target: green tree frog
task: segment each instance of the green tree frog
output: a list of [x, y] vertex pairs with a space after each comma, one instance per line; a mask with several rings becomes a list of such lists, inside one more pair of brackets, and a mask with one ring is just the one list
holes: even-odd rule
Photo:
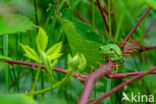
[[117, 61], [121, 61], [122, 59], [122, 52], [120, 48], [115, 44], [107, 44], [109, 45], [104, 45], [99, 48], [100, 54], [105, 55], [105, 57], [109, 57], [111, 61], [116, 62]]

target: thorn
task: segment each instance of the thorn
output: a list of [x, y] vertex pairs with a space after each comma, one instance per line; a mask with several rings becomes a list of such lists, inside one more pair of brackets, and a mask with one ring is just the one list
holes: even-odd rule
[[104, 65], [98, 62], [96, 63], [100, 65], [100, 68]]
[[96, 70], [93, 66], [89, 66], [91, 67], [91, 73], [94, 71], [92, 70], [96, 71]]

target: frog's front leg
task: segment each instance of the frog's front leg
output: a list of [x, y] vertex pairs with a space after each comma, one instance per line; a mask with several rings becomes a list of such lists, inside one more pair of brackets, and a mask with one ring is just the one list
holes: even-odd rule
[[117, 74], [118, 72], [118, 64], [116, 63], [115, 71], [112, 73]]

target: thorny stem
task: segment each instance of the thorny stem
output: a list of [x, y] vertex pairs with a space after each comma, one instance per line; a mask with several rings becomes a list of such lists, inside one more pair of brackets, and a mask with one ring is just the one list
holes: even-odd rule
[[142, 46], [144, 47], [140, 46], [140, 44], [137, 45], [139, 46], [136, 46], [132, 45], [135, 46], [125, 51], [124, 49], [123, 55], [124, 54], [126, 54], [134, 50], [142, 51], [146, 51], [154, 49], [156, 49], [156, 46]]
[[149, 12], [151, 9], [151, 7], [148, 7], [146, 11], [144, 12], [143, 16], [139, 19], [137, 23], [132, 29], [126, 37], [123, 42], [124, 43], [126, 43], [131, 36], [132, 34], [142, 21]]
[[[0, 61], [8, 63], [11, 65], [16, 64], [20, 65], [29, 66], [33, 68], [38, 67], [38, 64], [26, 62], [21, 61], [9, 60], [0, 60]], [[82, 81], [85, 81], [87, 77], [88, 79], [88, 76], [83, 75], [79, 73], [78, 72], [75, 76], [76, 78]], [[55, 68], [52, 70], [59, 72], [66, 74], [67, 74], [67, 71], [63, 69], [59, 68]], [[41, 65], [41, 69], [45, 69], [47, 68], [43, 65]]]
[[80, 99], [79, 104], [87, 104], [88, 100], [89, 97], [93, 87], [95, 81], [99, 80], [98, 79], [106, 74], [110, 73], [112, 70], [114, 66], [112, 62], [111, 62], [107, 64], [102, 66], [97, 70], [89, 75], [89, 78], [86, 80], [84, 88]]
[[146, 50], [156, 49], [156, 46], [145, 46], [140, 49], [143, 51], [148, 51]]
[[[3, 62], [9, 63], [11, 65], [15, 64], [27, 66], [34, 67], [32, 68], [38, 67], [38, 64], [25, 62], [21, 61], [9, 60], [3, 60]], [[89, 77], [88, 76], [78, 73], [75, 75], [76, 78], [82, 81], [87, 81], [85, 80]], [[66, 74], [67, 74], [67, 71], [63, 69], [59, 68], [55, 68], [52, 70], [59, 72]], [[121, 74], [125, 74], [123, 73], [119, 73], [114, 75], [113, 76], [115, 76], [110, 78], [114, 78], [116, 75], [118, 76], [119, 74], [122, 76], [120, 77], [132, 76], [134, 75], [130, 73], [126, 73], [126, 74], [126, 76], [125, 76]], [[45, 69], [47, 68], [43, 65], [41, 65], [41, 69]], [[131, 73], [136, 73], [137, 76], [139, 74], [143, 72], [133, 72]], [[153, 73], [149, 73], [151, 74], [155, 74], [155, 72], [151, 72]], [[111, 73], [108, 77], [111, 76], [112, 76], [113, 75]], [[127, 75], [127, 74], [131, 74], [129, 75]], [[23, 77], [23, 75], [20, 76]]]
[[105, 15], [99, 2], [99, 0], [97, 0], [97, 5], [100, 11], [103, 18], [104, 22], [106, 26], [106, 29], [109, 35], [109, 26]]
[[144, 38], [146, 38], [146, 37], [150, 31], [152, 27], [153, 27], [156, 22], [156, 19], [154, 19], [151, 24], [146, 31], [144, 35]]
[[[125, 77], [130, 76], [135, 76], [146, 72], [133, 72], [129, 73], [122, 73], [112, 74], [114, 73], [108, 74], [108, 78], [116, 79]], [[156, 71], [152, 71], [154, 72], [150, 72], [149, 74], [156, 74]]]
[[110, 91], [107, 93], [103, 95], [94, 101], [90, 103], [92, 104], [96, 104], [105, 98], [109, 96], [119, 90], [123, 87], [141, 78], [145, 75], [146, 75], [156, 70], [156, 67], [151, 68], [153, 69], [149, 69], [149, 70], [134, 77], [128, 80], [114, 88]]

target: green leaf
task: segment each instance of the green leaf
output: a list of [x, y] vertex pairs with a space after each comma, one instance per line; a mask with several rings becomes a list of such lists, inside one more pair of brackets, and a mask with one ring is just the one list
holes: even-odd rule
[[49, 55], [50, 60], [53, 60], [58, 58], [63, 54], [61, 53], [57, 53], [55, 54], [54, 54], [50, 56]]
[[62, 42], [58, 42], [60, 43], [55, 44], [49, 49], [48, 50], [46, 53], [46, 55], [50, 58], [48, 59], [52, 60], [56, 59], [62, 55], [63, 54], [59, 52], [61, 52], [62, 44]]
[[156, 0], [136, 0], [136, 3], [140, 5], [142, 4], [146, 4], [150, 6], [154, 9], [156, 9]]
[[44, 99], [39, 99], [40, 104], [70, 104], [68, 103], [67, 102], [65, 99], [54, 96], [47, 96], [49, 97], [45, 97]]
[[49, 49], [48, 50], [46, 53], [48, 56], [55, 55], [53, 54], [60, 53], [61, 52], [62, 44], [62, 42], [58, 42], [60, 43], [55, 44]]
[[26, 17], [19, 14], [3, 14], [1, 15], [0, 16], [0, 35], [10, 34], [18, 32], [24, 32], [33, 28], [34, 27], [36, 26]]
[[2, 56], [0, 54], [0, 60], [11, 60], [11, 58], [10, 57]]
[[25, 95], [19, 94], [15, 94], [13, 95], [0, 95], [0, 103], [3, 104], [38, 104], [38, 103], [29, 97]]
[[156, 0], [145, 0], [146, 3], [154, 9], [156, 9]]
[[66, 9], [64, 9], [62, 13], [63, 17], [64, 18], [70, 20], [74, 25], [77, 31], [81, 37], [85, 40], [94, 41], [95, 42], [102, 43], [101, 39], [100, 38], [99, 34], [98, 34], [95, 32], [94, 31], [92, 27], [88, 24], [87, 24], [80, 20], [74, 17], [72, 10], [73, 9], [68, 8]]
[[24, 55], [31, 59], [32, 59], [37, 62], [41, 61], [40, 60], [39, 56], [37, 54], [33, 49], [26, 45], [24, 45], [20, 43], [19, 43], [25, 52], [25, 54]]
[[44, 52], [47, 46], [48, 42], [48, 37], [45, 31], [44, 31], [40, 26], [39, 31], [36, 38], [36, 42], [38, 50], [39, 51], [40, 51]]
[[65, 33], [67, 37], [71, 48], [73, 53], [81, 53], [85, 56], [87, 60], [87, 64], [90, 66], [99, 67], [99, 64], [97, 63], [103, 63], [103, 61], [102, 57], [101, 57], [99, 52], [99, 48], [101, 45], [101, 44], [91, 41], [86, 41], [82, 39], [82, 38], [77, 32], [73, 24], [73, 23], [68, 20], [61, 18], [58, 17], [63, 27]]

